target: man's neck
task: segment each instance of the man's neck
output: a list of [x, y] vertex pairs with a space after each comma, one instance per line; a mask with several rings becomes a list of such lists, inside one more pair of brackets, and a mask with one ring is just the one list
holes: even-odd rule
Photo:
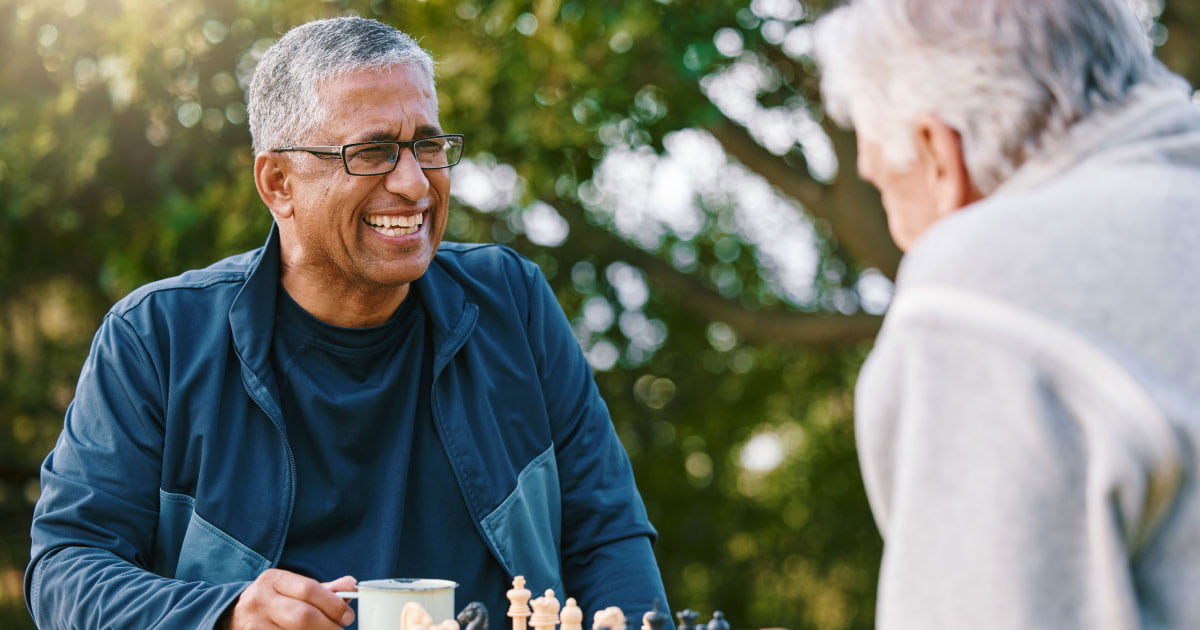
[[364, 328], [381, 325], [387, 321], [409, 294], [410, 284], [382, 290], [357, 291], [336, 283], [324, 283], [302, 282], [285, 268], [281, 280], [282, 286], [296, 303], [314, 317], [328, 324], [345, 328]]

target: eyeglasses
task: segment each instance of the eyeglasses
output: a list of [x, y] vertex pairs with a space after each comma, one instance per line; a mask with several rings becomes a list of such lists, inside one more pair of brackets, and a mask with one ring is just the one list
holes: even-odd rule
[[356, 176], [369, 176], [387, 174], [394, 170], [399, 161], [401, 148], [409, 148], [421, 169], [441, 169], [456, 165], [462, 157], [464, 146], [464, 136], [459, 134], [449, 134], [416, 139], [411, 141], [378, 141], [354, 143], [340, 146], [301, 146], [273, 149], [274, 152], [304, 151], [323, 159], [341, 159], [347, 173]]

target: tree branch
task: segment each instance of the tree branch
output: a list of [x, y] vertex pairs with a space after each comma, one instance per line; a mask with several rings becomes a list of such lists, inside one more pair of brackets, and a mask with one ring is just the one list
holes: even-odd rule
[[618, 236], [587, 221], [581, 208], [559, 199], [555, 205], [566, 216], [571, 227], [573, 241], [587, 243], [587, 251], [609, 261], [621, 260], [641, 268], [652, 283], [660, 287], [675, 301], [685, 304], [701, 318], [727, 323], [744, 341], [807, 347], [844, 345], [872, 339], [882, 323], [882, 317], [863, 313], [848, 315], [800, 312], [782, 307], [752, 310], [737, 301], [723, 297], [694, 276], [680, 271], [658, 257], [626, 242]]
[[728, 154], [765, 179], [782, 193], [797, 200], [812, 217], [825, 220], [837, 240], [851, 256], [865, 265], [873, 267], [894, 278], [901, 254], [891, 239], [877, 195], [873, 189], [853, 175], [847, 175], [845, 166], [857, 162], [853, 136], [839, 129], [827, 129], [842, 167], [837, 178], [831, 184], [819, 184], [808, 175], [790, 167], [783, 159], [771, 153], [758, 144], [742, 126], [727, 120], [708, 125], [708, 131], [716, 137]]
[[783, 159], [768, 151], [755, 141], [746, 129], [740, 125], [726, 119], [720, 122], [709, 124], [707, 130], [719, 141], [726, 152], [748, 168], [762, 176], [784, 194], [793, 198], [806, 208], [823, 206], [826, 202], [827, 194], [824, 186], [789, 166]]
[[[901, 256], [889, 234], [885, 216], [875, 189], [853, 174], [858, 152], [853, 134], [838, 128], [826, 118], [822, 120], [822, 128], [830, 138], [839, 163], [839, 173], [833, 182], [825, 184], [816, 181], [805, 171], [791, 166], [782, 158], [767, 151], [740, 125], [722, 117], [721, 122], [708, 125], [707, 129], [720, 141], [727, 153], [763, 177], [781, 192], [797, 200], [809, 215], [827, 222], [838, 244], [853, 258], [867, 266], [875, 268], [894, 280]], [[818, 80], [805, 65], [786, 54], [777, 46], [764, 46], [759, 50], [767, 62], [774, 66], [790, 87], [811, 103], [819, 102]]]

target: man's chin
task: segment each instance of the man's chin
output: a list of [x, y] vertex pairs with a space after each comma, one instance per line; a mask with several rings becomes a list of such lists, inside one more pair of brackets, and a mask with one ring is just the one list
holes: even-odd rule
[[402, 263], [386, 265], [373, 274], [376, 283], [384, 287], [397, 288], [404, 287], [418, 280], [426, 273], [431, 262], [432, 255], [418, 257]]

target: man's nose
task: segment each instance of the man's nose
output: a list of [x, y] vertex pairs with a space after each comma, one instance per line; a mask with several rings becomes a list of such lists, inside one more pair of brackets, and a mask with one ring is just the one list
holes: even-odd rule
[[418, 200], [424, 198], [428, 191], [430, 184], [423, 169], [421, 168], [411, 150], [402, 148], [395, 169], [385, 176], [385, 188], [389, 191], [411, 200]]

